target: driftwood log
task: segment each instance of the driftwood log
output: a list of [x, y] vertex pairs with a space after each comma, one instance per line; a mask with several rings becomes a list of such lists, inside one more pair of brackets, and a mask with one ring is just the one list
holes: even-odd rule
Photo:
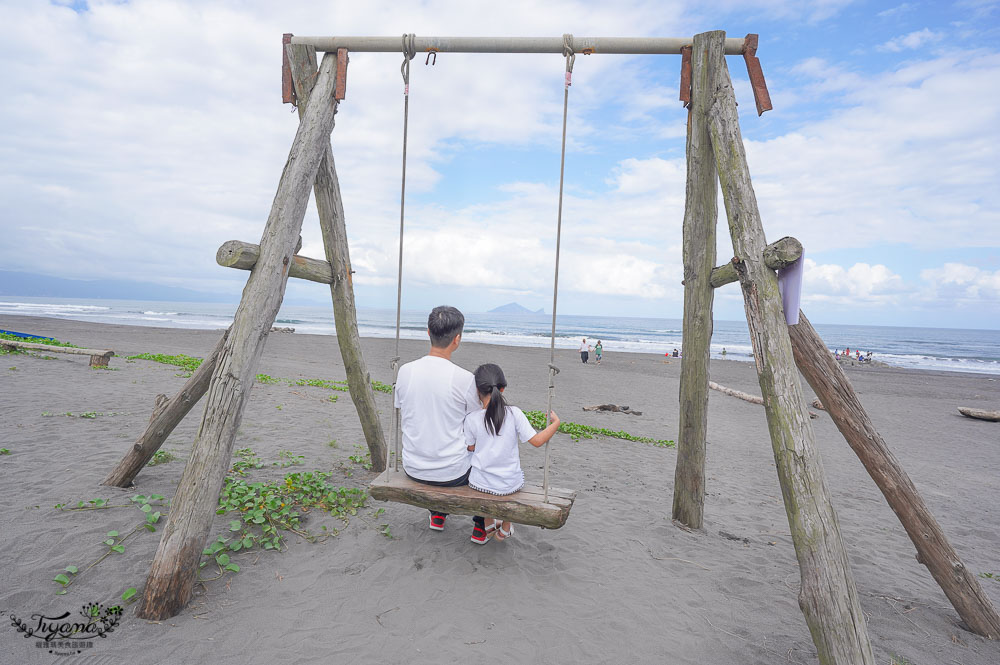
[[182, 420], [207, 391], [213, 373], [220, 353], [231, 331], [227, 328], [213, 350], [177, 393], [168, 401], [164, 395], [158, 395], [147, 427], [101, 484], [116, 487], [130, 487], [135, 478]]
[[876, 484], [904, 527], [917, 551], [917, 560], [926, 566], [967, 626], [978, 634], [991, 639], [1000, 639], [1000, 617], [972, 572], [968, 570], [950, 544], [936, 520], [923, 501], [916, 488], [872, 423], [843, 369], [834, 359], [804, 314], [800, 312], [799, 323], [788, 327], [796, 362], [800, 370], [828, 409], [829, 414]]
[[467, 486], [455, 487], [441, 487], [428, 485], [414, 481], [403, 472], [389, 469], [376, 478], [369, 487], [369, 494], [376, 500], [398, 502], [448, 513], [485, 516], [555, 530], [565, 524], [576, 495], [575, 491], [548, 487], [548, 503], [544, 499], [544, 490], [540, 487], [527, 485], [515, 494], [499, 496], [477, 491]]
[[108, 366], [110, 358], [116, 354], [111, 350], [100, 350], [58, 346], [28, 342], [4, 339], [0, 341], [0, 347], [9, 350], [21, 349], [78, 355], [86, 355], [90, 356], [90, 367], [104, 367]]
[[684, 299], [682, 345], [684, 350], [680, 375], [678, 437], [672, 510], [672, 519], [692, 529], [703, 527], [706, 448], [710, 346], [713, 329], [713, 290], [708, 279], [716, 259], [716, 238], [718, 181], [707, 121], [707, 111], [719, 72], [708, 64], [708, 53], [722, 48], [724, 33], [697, 34], [691, 52], [691, 101], [688, 114], [686, 155], [687, 171], [683, 233]]
[[177, 614], [190, 599], [203, 549], [208, 538], [225, 475], [231, 460], [233, 446], [267, 336], [281, 304], [288, 276], [288, 270], [319, 166], [330, 137], [337, 105], [333, 98], [336, 68], [336, 54], [327, 54], [320, 69], [315, 88], [296, 133], [262, 237], [260, 257], [248, 280], [228, 338], [221, 351], [206, 397], [206, 406], [198, 434], [171, 505], [166, 524], [147, 579], [142, 601], [137, 611], [139, 618], [161, 620]]
[[714, 382], [709, 381], [708, 387], [722, 393], [754, 404], [763, 405], [764, 401], [762, 397], [726, 387]]
[[1000, 422], [1000, 411], [991, 411], [967, 407], [958, 407], [958, 411], [963, 415], [971, 418], [996, 422]]
[[[763, 399], [759, 396], [732, 389], [713, 382], [709, 382], [709, 388], [721, 392], [725, 394], [754, 404], [763, 405]], [[811, 419], [815, 419], [819, 417], [816, 413], [809, 411], [808, 414]], [[813, 401], [814, 407], [818, 400]]]
[[603, 411], [623, 413], [634, 415], [642, 415], [641, 411], [632, 410], [629, 406], [621, 406], [613, 404], [604, 404], [600, 405], [595, 405], [582, 407], [582, 410], [587, 411]]
[[[331, 146], [327, 139], [322, 147], [323, 153], [314, 183], [314, 192], [327, 262], [331, 270], [331, 290], [337, 339], [345, 369], [350, 395], [359, 417], [369, 450], [373, 471], [385, 470], [388, 450], [377, 407], [369, 373], [362, 351], [359, 334], [343, 202]], [[315, 49], [310, 46], [287, 45], [286, 49], [298, 101], [299, 118], [303, 119], [304, 109], [316, 82], [316, 62]], [[341, 65], [345, 70], [338, 73], [339, 80], [346, 82], [346, 56]]]
[[872, 665], [876, 664], [835, 510], [831, 501], [795, 365], [775, 272], [764, 264], [762, 256], [766, 242], [740, 132], [735, 97], [722, 49], [713, 49], [708, 53], [719, 74], [709, 115], [710, 130], [736, 261], [735, 266], [743, 294], [752, 346], [781, 489], [800, 572], [799, 602], [822, 664]]
[[[784, 237], [764, 247], [762, 257], [765, 265], [772, 270], [777, 270], [788, 266], [801, 257], [803, 249], [801, 243], [793, 237]], [[710, 281], [713, 288], [718, 288], [724, 285], [737, 281], [738, 279], [735, 263], [731, 260], [729, 263], [716, 267], [712, 271]]]
[[[216, 260], [220, 266], [249, 271], [256, 265], [260, 252], [260, 245], [236, 240], [231, 240], [222, 244], [217, 251]], [[330, 262], [296, 255], [292, 257], [289, 267], [289, 277], [303, 279], [319, 283], [328, 284], [333, 283], [333, 274]]]

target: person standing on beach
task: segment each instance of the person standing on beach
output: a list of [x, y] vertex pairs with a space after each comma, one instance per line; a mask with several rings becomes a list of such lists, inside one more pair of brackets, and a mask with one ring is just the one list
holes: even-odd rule
[[[463, 425], [466, 415], [482, 408], [472, 373], [451, 363], [451, 356], [459, 346], [464, 325], [464, 315], [455, 307], [441, 306], [433, 309], [429, 316], [427, 329], [431, 345], [428, 355], [401, 366], [395, 388], [395, 406], [399, 408], [402, 434], [402, 467], [407, 476], [423, 484], [446, 487], [468, 485], [471, 463], [464, 438]], [[472, 542], [485, 542], [484, 517], [475, 515]], [[443, 532], [447, 513], [431, 511], [429, 529]]]
[[584, 364], [588, 363], [589, 353], [589, 346], [587, 343], [586, 338], [583, 338], [581, 345], [579, 349], [581, 355], [581, 359]]
[[603, 349], [602, 342], [599, 340], [594, 348], [595, 352], [596, 363], [601, 364], [602, 359], [602, 355]]

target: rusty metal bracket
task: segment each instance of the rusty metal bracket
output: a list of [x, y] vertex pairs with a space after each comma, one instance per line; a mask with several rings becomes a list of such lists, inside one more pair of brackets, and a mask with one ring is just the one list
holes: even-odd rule
[[684, 108], [690, 108], [692, 92], [692, 46], [688, 45], [681, 48], [682, 61], [681, 66], [679, 100], [683, 102]]
[[282, 39], [282, 103], [287, 103], [296, 104], [296, 99], [290, 65], [286, 51], [286, 46], [291, 43], [293, 33], [284, 33]]
[[337, 53], [337, 72], [335, 84], [334, 100], [339, 101], [345, 100], [346, 95], [346, 87], [347, 67], [349, 61], [348, 48], [338, 48]]
[[758, 34], [751, 33], [746, 35], [742, 51], [751, 85], [753, 90], [758, 116], [773, 108], [760, 63], [759, 59], [755, 56], [758, 44]]

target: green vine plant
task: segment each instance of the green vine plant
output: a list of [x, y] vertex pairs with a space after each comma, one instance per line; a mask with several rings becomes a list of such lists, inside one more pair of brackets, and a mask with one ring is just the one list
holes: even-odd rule
[[230, 471], [243, 477], [249, 469], [259, 469], [264, 466], [264, 462], [256, 454], [250, 447], [245, 447], [234, 451], [238, 459], [233, 464]]
[[360, 444], [354, 444], [355, 453], [347, 458], [352, 462], [361, 466], [366, 470], [371, 470], [372, 466], [370, 452]]
[[[673, 440], [661, 440], [633, 435], [623, 431], [615, 431], [571, 422], [561, 421], [558, 431], [570, 435], [573, 441], [578, 441], [582, 438], [591, 439], [596, 435], [650, 444], [657, 447], [674, 447], [675, 443]], [[541, 411], [523, 411], [532, 427], [539, 430], [545, 427], [545, 414]]]
[[300, 465], [304, 464], [305, 459], [303, 455], [296, 455], [286, 450], [278, 451], [278, 460], [272, 464], [281, 468], [285, 468], [291, 466]]
[[23, 342], [28, 341], [32, 343], [41, 344], [58, 347], [80, 348], [73, 344], [60, 341], [52, 338], [38, 337], [34, 337], [27, 339], [19, 336], [6, 333], [0, 333], [0, 339], [4, 339]]
[[[153, 507], [167, 507], [165, 496], [155, 495], [136, 495], [130, 498], [129, 503], [113, 504], [102, 498], [78, 501], [75, 506], [69, 507], [65, 504], [56, 504], [55, 509], [69, 512], [89, 510], [102, 510], [120, 508], [137, 507], [144, 515], [144, 520], [123, 536], [117, 530], [107, 531], [106, 538], [100, 543], [107, 547], [103, 554], [80, 570], [77, 566], [70, 565], [52, 579], [61, 587], [57, 594], [65, 594], [70, 586], [85, 572], [93, 568], [112, 554], [123, 554], [125, 550], [124, 541], [143, 529], [152, 532], [156, 531], [156, 525], [164, 513]], [[131, 588], [123, 594], [123, 600], [127, 601], [135, 595], [135, 590]]]
[[99, 417], [110, 416], [127, 415], [126, 412], [102, 412], [90, 411], [78, 413], [68, 412], [61, 414], [55, 414], [44, 410], [41, 414], [42, 417], [53, 417], [57, 415], [62, 415], [66, 417], [72, 417], [86, 419], [95, 419]]
[[186, 378], [190, 377], [193, 371], [197, 370], [203, 361], [203, 359], [182, 354], [174, 355], [144, 353], [126, 357], [126, 361], [139, 359], [148, 360], [164, 364], [168, 364], [180, 367], [187, 371], [179, 376]]
[[[217, 580], [228, 572], [239, 573], [239, 565], [231, 560], [231, 554], [259, 547], [264, 550], [281, 551], [287, 547], [285, 533], [290, 532], [309, 542], [321, 542], [340, 533], [337, 529], [329, 530], [325, 525], [320, 527], [320, 533], [313, 533], [302, 525], [302, 517], [313, 511], [321, 511], [340, 519], [346, 524], [367, 503], [368, 495], [363, 489], [335, 487], [327, 481], [332, 474], [316, 471], [286, 473], [282, 480], [267, 482], [248, 482], [244, 475], [249, 468], [261, 468], [252, 464], [238, 471], [234, 462], [234, 471], [226, 477], [216, 513], [220, 515], [231, 515], [228, 535], [219, 535], [202, 553], [210, 559], [200, 562], [200, 569], [214, 562], [218, 570], [217, 576], [199, 581]], [[252, 450], [247, 448], [239, 450], [241, 460], [260, 460]], [[295, 459], [303, 457], [289, 454], [285, 459]]]
[[[336, 381], [324, 379], [301, 379], [294, 381], [288, 379], [270, 376], [266, 374], [257, 374], [255, 378], [258, 383], [273, 385], [284, 383], [286, 385], [321, 387], [334, 391], [349, 392], [349, 388], [346, 380]], [[174, 355], [144, 353], [126, 357], [126, 362], [134, 362], [137, 358], [177, 366], [185, 369], [186, 373], [179, 376], [187, 377], [202, 364], [203, 359], [182, 354]], [[374, 391], [391, 394], [393, 390], [392, 385], [372, 379], [371, 386]], [[328, 400], [336, 403], [336, 398], [332, 397]]]
[[146, 466], [156, 466], [160, 464], [168, 463], [177, 459], [177, 457], [171, 452], [162, 449], [154, 452], [152, 458], [147, 462]]

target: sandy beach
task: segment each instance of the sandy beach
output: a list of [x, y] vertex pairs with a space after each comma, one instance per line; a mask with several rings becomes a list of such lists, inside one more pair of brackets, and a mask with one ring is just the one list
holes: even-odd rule
[[[52, 506], [101, 499], [120, 505], [136, 494], [173, 496], [202, 413], [197, 406], [163, 446], [180, 459], [145, 468], [127, 491], [99, 485], [146, 425], [157, 393], [174, 394], [185, 380], [179, 367], [124, 357], [142, 353], [208, 355], [220, 332], [104, 325], [58, 319], [2, 316], [0, 328], [48, 336], [83, 347], [115, 350], [109, 371], [89, 369], [86, 355], [5, 354], [0, 371], [0, 467], [0, 664], [39, 663], [625, 663], [758, 664], [819, 662], [797, 600], [799, 574], [778, 486], [763, 408], [713, 391], [710, 397], [706, 526], [693, 534], [670, 524], [675, 449], [604, 437], [579, 441], [559, 433], [552, 439], [552, 485], [579, 491], [566, 527], [553, 531], [520, 526], [511, 540], [479, 547], [470, 543], [471, 517], [451, 516], [443, 533], [428, 531], [426, 510], [371, 501], [347, 524], [315, 510], [303, 518], [305, 529], [338, 528], [339, 535], [315, 544], [290, 535], [286, 551], [234, 552], [240, 572], [200, 584], [185, 611], [165, 622], [146, 622], [129, 603], [116, 630], [76, 655], [55, 655], [17, 632], [9, 617], [54, 616], [92, 602], [114, 605], [129, 586], [141, 591], [161, 533], [135, 532], [123, 550], [84, 570], [108, 550], [106, 532], [130, 533], [144, 518], [135, 507], [80, 511], [57, 510]], [[932, 372], [855, 365], [845, 367], [866, 409], [970, 570], [996, 576], [979, 580], [996, 606], [1000, 601], [1000, 424], [964, 418], [957, 406], [997, 409], [1000, 404], [1000, 379], [986, 375]], [[993, 665], [1000, 662], [1000, 644], [964, 631], [953, 608], [922, 564], [901, 525], [827, 414], [812, 421], [878, 663]], [[254, 385], [235, 448], [251, 447], [266, 465], [247, 474], [254, 480], [275, 480], [292, 471], [325, 470], [335, 485], [364, 488], [375, 475], [349, 459], [365, 441], [348, 394], [331, 403], [329, 389], [280, 383]], [[676, 439], [680, 360], [605, 349], [604, 363], [582, 365], [576, 352], [559, 351], [555, 409], [564, 420], [659, 439]], [[548, 350], [471, 344], [461, 346], [453, 360], [470, 371], [483, 362], [496, 362], [507, 372], [509, 401], [527, 410], [545, 408]], [[335, 337], [274, 333], [268, 340], [259, 372], [278, 379], [345, 379]], [[712, 381], [759, 395], [755, 369], [748, 363], [712, 360]], [[391, 383], [392, 339], [364, 339], [363, 345], [372, 379]], [[523, 445], [521, 461], [530, 482], [540, 483], [544, 453]], [[603, 402], [629, 406], [643, 415], [582, 411]], [[64, 596], [53, 578], [69, 565], [80, 569]], [[403, 341], [403, 361], [422, 356], [427, 344]], [[388, 432], [391, 396], [376, 393]], [[228, 534], [230, 516], [218, 515], [212, 536]], [[274, 463], [301, 455], [303, 463], [286, 468]]]

